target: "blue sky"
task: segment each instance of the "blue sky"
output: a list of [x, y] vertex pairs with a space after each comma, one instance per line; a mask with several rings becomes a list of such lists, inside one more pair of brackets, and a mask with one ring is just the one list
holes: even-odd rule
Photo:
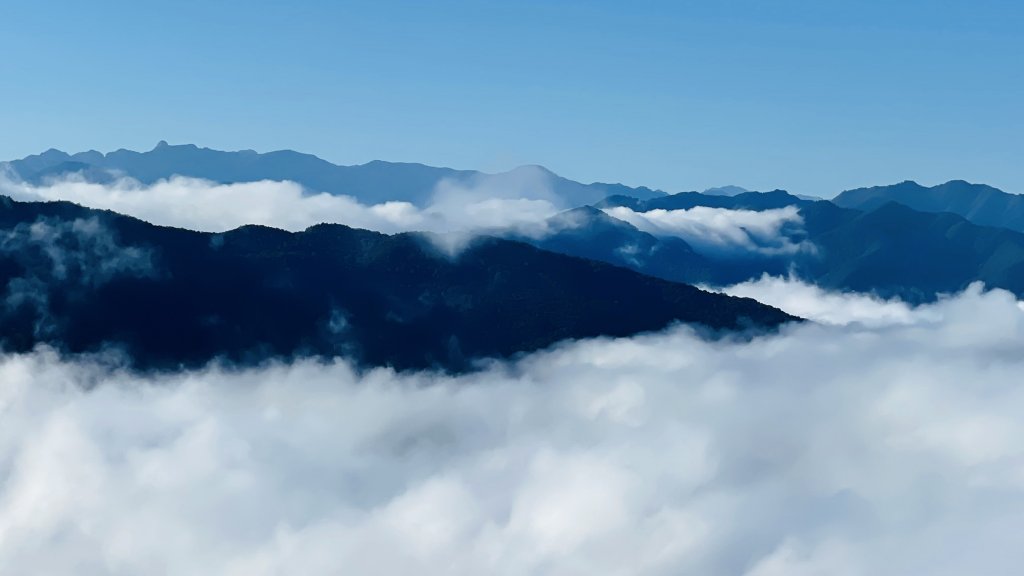
[[528, 163], [542, 164], [570, 178], [650, 185], [673, 191], [727, 184], [829, 196], [844, 188], [912, 179], [931, 184], [958, 177], [1024, 193], [1024, 3], [992, 0], [625, 2], [584, 1], [252, 2], [179, 0], [175, 2], [4, 2], [0, 10], [0, 159], [18, 157], [52, 147], [68, 150], [150, 149], [159, 139], [226, 149], [298, 149], [344, 164], [381, 159], [497, 171]]

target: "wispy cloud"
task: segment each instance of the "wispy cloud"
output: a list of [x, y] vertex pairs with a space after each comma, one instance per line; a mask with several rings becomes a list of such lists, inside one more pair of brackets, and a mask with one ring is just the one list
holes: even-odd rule
[[15, 318], [29, 310], [35, 336], [43, 338], [53, 331], [59, 321], [50, 311], [51, 292], [62, 290], [65, 298], [73, 298], [80, 288], [96, 287], [119, 275], [143, 277], [155, 274], [151, 252], [144, 248], [122, 245], [111, 231], [95, 218], [67, 220], [41, 218], [31, 223], [22, 223], [0, 233], [0, 256], [7, 265], [13, 264], [13, 270], [7, 278], [3, 301], [7, 319]]
[[685, 329], [629, 339], [580, 341], [462, 378], [377, 371], [358, 376], [344, 363], [300, 362], [241, 371], [217, 368], [152, 377], [135, 376], [94, 362], [61, 360], [46, 351], [0, 357], [0, 573], [330, 574], [334, 573], [579, 574], [1011, 574], [1020, 566], [1018, 535], [1024, 526], [1023, 388], [1024, 314], [1011, 294], [973, 289], [873, 326], [887, 303], [804, 291], [821, 317], [837, 319], [833, 325], [806, 324], [748, 342], [706, 342]]

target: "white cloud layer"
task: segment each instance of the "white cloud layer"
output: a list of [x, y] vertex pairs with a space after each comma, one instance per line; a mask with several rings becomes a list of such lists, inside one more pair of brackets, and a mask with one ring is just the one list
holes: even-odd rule
[[907, 303], [897, 299], [885, 300], [875, 295], [855, 292], [845, 293], [829, 292], [815, 285], [804, 283], [792, 278], [783, 278], [764, 275], [762, 278], [718, 289], [707, 287], [705, 289], [718, 291], [735, 296], [752, 298], [803, 318], [830, 325], [841, 325], [860, 323], [870, 326], [882, 326], [896, 324], [911, 324], [934, 316], [927, 307], [915, 309]]
[[210, 232], [221, 232], [248, 224], [258, 224], [296, 231], [324, 222], [341, 224], [388, 233], [411, 231], [460, 234], [475, 229], [513, 227], [530, 233], [543, 226], [542, 221], [561, 209], [549, 189], [549, 181], [543, 173], [524, 168], [499, 178], [481, 178], [465, 182], [443, 181], [438, 184], [431, 205], [421, 209], [408, 202], [389, 202], [373, 205], [362, 204], [352, 197], [309, 192], [297, 183], [286, 181], [266, 181], [220, 184], [200, 179], [177, 176], [146, 186], [131, 178], [122, 178], [107, 184], [92, 183], [74, 175], [38, 186], [0, 176], [0, 193], [25, 201], [67, 200], [92, 208], [108, 209], [156, 224]]
[[790, 236], [801, 229], [803, 222], [797, 208], [793, 206], [763, 211], [735, 210], [697, 206], [691, 209], [679, 210], [658, 209], [645, 212], [637, 212], [627, 207], [615, 207], [603, 209], [608, 215], [628, 222], [640, 230], [659, 236], [677, 236], [691, 244], [697, 251], [713, 254], [755, 253], [769, 255], [791, 254], [801, 250], [810, 249], [810, 245], [795, 240]]
[[751, 342], [704, 342], [685, 329], [630, 339], [582, 341], [462, 378], [374, 372], [358, 377], [343, 363], [302, 362], [241, 371], [214, 368], [159, 377], [136, 377], [92, 363], [62, 361], [47, 353], [0, 357], [0, 573], [7, 574], [503, 574], [906, 575], [1017, 574], [1024, 555], [1017, 540], [1024, 527], [1024, 397], [1024, 314], [1009, 293], [971, 290], [872, 327], [889, 303], [805, 291], [799, 306], [846, 325], [803, 325]]

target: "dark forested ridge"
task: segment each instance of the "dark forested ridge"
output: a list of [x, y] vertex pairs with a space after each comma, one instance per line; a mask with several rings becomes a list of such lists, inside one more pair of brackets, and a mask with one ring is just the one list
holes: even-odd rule
[[516, 241], [482, 237], [453, 258], [419, 234], [387, 235], [335, 225], [319, 225], [297, 233], [251, 225], [218, 235], [150, 225], [139, 220], [66, 203], [23, 203], [4, 198], [0, 208], [0, 280], [8, 295], [0, 324], [4, 348], [23, 351], [45, 342], [69, 353], [93, 352], [112, 347], [123, 350], [138, 368], [157, 368], [199, 365], [216, 358], [245, 363], [292, 355], [344, 355], [365, 366], [387, 365], [399, 368], [468, 369], [477, 358], [507, 356], [548, 346], [561, 340], [598, 336], [625, 336], [683, 321], [718, 330], [768, 329], [795, 318], [750, 299], [734, 298], [647, 276], [620, 267], [544, 251]]

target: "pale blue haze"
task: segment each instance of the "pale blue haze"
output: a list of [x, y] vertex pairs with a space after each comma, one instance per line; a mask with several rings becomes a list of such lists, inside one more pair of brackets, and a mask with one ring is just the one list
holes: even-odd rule
[[956, 178], [985, 182], [1013, 192], [1024, 192], [1024, 34], [1024, 3], [1005, 1], [869, 1], [577, 2], [295, 2], [3, 2], [0, 13], [0, 160], [20, 157], [52, 147], [72, 151], [152, 148], [158, 140], [228, 149], [297, 149], [344, 165], [380, 159], [495, 171], [535, 162], [575, 180], [623, 182], [675, 191], [727, 184], [829, 196], [847, 188], [913, 179], [930, 184]]

